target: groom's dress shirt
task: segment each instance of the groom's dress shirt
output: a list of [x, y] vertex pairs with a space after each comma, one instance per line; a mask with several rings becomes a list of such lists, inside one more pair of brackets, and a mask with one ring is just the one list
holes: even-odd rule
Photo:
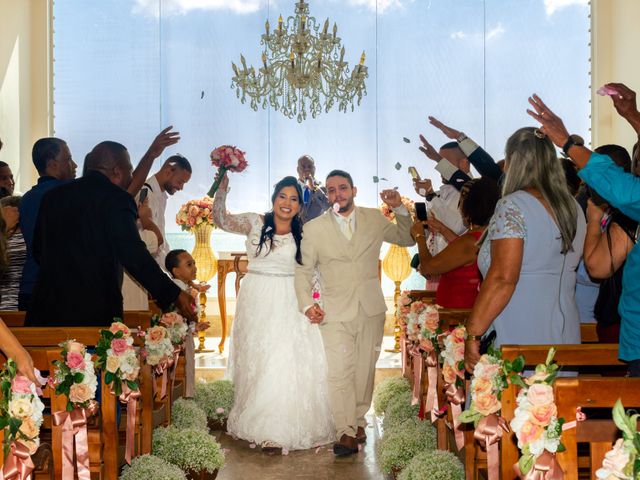
[[[148, 188], [148, 205], [152, 213], [152, 220], [163, 235], [163, 242], [159, 247], [155, 246], [155, 248], [147, 241], [153, 236], [154, 238], [156, 234], [148, 235], [153, 232], [146, 231], [139, 226], [140, 235], [143, 240], [148, 246], [151, 253], [161, 269], [165, 270], [165, 258], [171, 249], [167, 241], [165, 230], [165, 214], [168, 196], [166, 192], [162, 191], [155, 175], [147, 180], [142, 188]], [[135, 200], [139, 201], [139, 193]]]

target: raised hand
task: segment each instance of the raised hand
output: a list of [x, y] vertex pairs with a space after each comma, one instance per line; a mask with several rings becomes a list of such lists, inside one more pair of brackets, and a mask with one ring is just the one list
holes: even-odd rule
[[423, 179], [421, 180], [414, 180], [414, 188], [417, 194], [424, 197], [429, 194], [433, 192], [433, 188], [431, 179]]
[[382, 201], [392, 208], [396, 208], [402, 205], [401, 196], [397, 190], [389, 189], [385, 189], [380, 193], [380, 197]]
[[442, 131], [444, 135], [451, 139], [455, 140], [461, 136], [461, 132], [445, 125], [434, 117], [430, 116], [428, 118], [430, 123], [437, 128]]
[[550, 110], [542, 100], [542, 99], [535, 94], [528, 98], [528, 101], [535, 111], [527, 109], [527, 113], [542, 125], [539, 130], [548, 136], [554, 144], [561, 148], [566, 144], [569, 134], [562, 120]]
[[614, 106], [619, 114], [625, 118], [631, 114], [637, 113], [636, 97], [636, 93], [625, 85], [621, 83], [609, 83], [604, 86], [614, 89], [618, 93], [611, 96]]
[[434, 161], [439, 162], [443, 158], [438, 152], [426, 139], [423, 135], [419, 135], [420, 140], [422, 144], [418, 149], [423, 152], [428, 158]]
[[146, 155], [150, 157], [155, 158], [159, 157], [167, 147], [176, 144], [180, 139], [180, 132], [172, 132], [173, 126], [169, 126], [160, 132], [155, 138], [147, 150]]

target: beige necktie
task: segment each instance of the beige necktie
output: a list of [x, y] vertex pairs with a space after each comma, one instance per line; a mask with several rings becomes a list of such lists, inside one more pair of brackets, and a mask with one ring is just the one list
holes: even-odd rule
[[352, 219], [350, 216], [348, 219], [347, 217], [343, 223], [344, 227], [343, 228], [343, 232], [346, 238], [349, 240], [351, 239], [353, 234], [352, 223]]

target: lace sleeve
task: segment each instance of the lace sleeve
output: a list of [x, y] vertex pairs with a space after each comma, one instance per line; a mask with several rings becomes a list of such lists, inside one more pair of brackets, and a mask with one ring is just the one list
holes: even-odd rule
[[501, 199], [496, 206], [494, 214], [490, 222], [488, 236], [488, 240], [495, 240], [509, 238], [518, 238], [522, 239], [526, 238], [526, 226], [522, 212], [514, 202], [508, 199]]
[[252, 229], [253, 224], [257, 220], [258, 215], [254, 213], [234, 214], [228, 213], [226, 209], [226, 200], [227, 192], [220, 189], [215, 194], [212, 213], [214, 224], [225, 231], [245, 235], [249, 235]]

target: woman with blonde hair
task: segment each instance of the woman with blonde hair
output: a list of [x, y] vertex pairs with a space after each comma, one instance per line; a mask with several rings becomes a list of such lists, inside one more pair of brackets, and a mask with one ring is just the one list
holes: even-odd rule
[[575, 300], [576, 269], [582, 255], [586, 224], [582, 211], [568, 189], [564, 170], [551, 141], [540, 131], [529, 126], [518, 130], [508, 139], [506, 146], [506, 175], [503, 186], [503, 197], [498, 203], [479, 252], [478, 265], [485, 278], [467, 324], [468, 335], [465, 354], [465, 367], [471, 372], [480, 355], [480, 338], [490, 329], [496, 330], [496, 344], [555, 344], [580, 343], [579, 315]]

